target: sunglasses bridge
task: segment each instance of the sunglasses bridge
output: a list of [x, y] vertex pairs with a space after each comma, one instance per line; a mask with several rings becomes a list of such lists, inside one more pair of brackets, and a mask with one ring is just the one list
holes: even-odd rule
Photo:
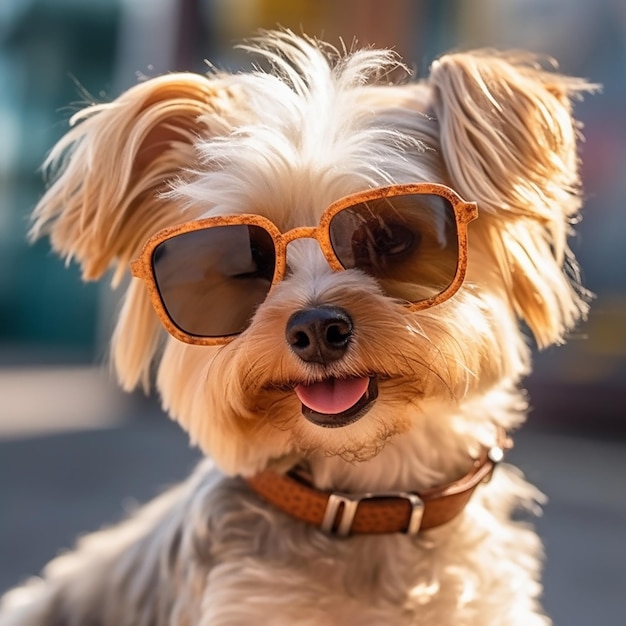
[[282, 279], [286, 266], [286, 262], [287, 246], [294, 241], [306, 239], [316, 241], [322, 254], [333, 271], [342, 271], [345, 269], [339, 261], [333, 251], [330, 241], [330, 235], [328, 229], [328, 224], [311, 227], [297, 227], [284, 232], [277, 231], [271, 234], [276, 247], [276, 271], [277, 275], [274, 282], [278, 279]]

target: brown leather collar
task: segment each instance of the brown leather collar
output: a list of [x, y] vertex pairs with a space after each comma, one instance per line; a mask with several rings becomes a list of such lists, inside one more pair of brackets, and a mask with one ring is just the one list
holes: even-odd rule
[[468, 473], [457, 480], [420, 493], [400, 492], [350, 494], [318, 490], [300, 474], [295, 471], [284, 474], [266, 471], [247, 479], [248, 484], [261, 497], [282, 511], [299, 520], [317, 527], [330, 534], [343, 537], [353, 534], [375, 534], [398, 533], [414, 534], [445, 524], [461, 513], [478, 485], [489, 480], [497, 463], [503, 458], [504, 451], [513, 445], [502, 430], [499, 434], [497, 446], [485, 448]]

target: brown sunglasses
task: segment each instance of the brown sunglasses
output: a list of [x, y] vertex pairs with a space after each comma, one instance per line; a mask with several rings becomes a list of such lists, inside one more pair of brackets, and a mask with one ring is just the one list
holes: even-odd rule
[[226, 343], [245, 330], [259, 305], [265, 300], [275, 284], [283, 280], [286, 270], [287, 244], [299, 238], [316, 239], [332, 271], [357, 269], [376, 279], [386, 294], [399, 300], [411, 310], [421, 310], [437, 305], [454, 295], [464, 280], [467, 264], [467, 224], [477, 217], [477, 205], [463, 200], [451, 189], [441, 184], [417, 183], [377, 188], [350, 195], [331, 204], [323, 213], [317, 227], [299, 227], [283, 233], [268, 219], [259, 215], [245, 214], [206, 218], [163, 229], [155, 234], [146, 242], [140, 255], [131, 264], [132, 275], [143, 280], [148, 288], [154, 308], [167, 331], [182, 342], [200, 345], [218, 345]]

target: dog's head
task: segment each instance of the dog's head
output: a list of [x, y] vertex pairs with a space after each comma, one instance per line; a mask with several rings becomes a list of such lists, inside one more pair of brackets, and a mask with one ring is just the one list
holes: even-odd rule
[[[145, 80], [111, 103], [91, 106], [78, 114], [48, 160], [56, 176], [35, 212], [34, 235], [49, 233], [56, 251], [81, 263], [85, 279], [97, 279], [112, 266], [118, 283], [134, 260], [132, 278], [113, 340], [113, 362], [124, 388], [148, 384], [152, 362], [158, 362], [157, 384], [167, 410], [227, 472], [252, 473], [272, 461], [317, 452], [359, 460], [374, 456], [389, 439], [417, 426], [436, 405], [452, 414], [461, 404], [516, 383], [529, 369], [529, 350], [521, 328], [528, 327], [541, 347], [559, 342], [587, 309], [567, 239], [580, 206], [575, 124], [571, 114], [571, 98], [589, 85], [540, 68], [532, 58], [486, 52], [449, 54], [436, 61], [423, 82], [389, 82], [401, 66], [389, 51], [362, 50], [342, 55], [322, 44], [281, 32], [269, 34], [254, 46], [271, 70], [206, 76], [178, 73]], [[498, 420], [495, 410], [475, 420]], [[176, 337], [166, 335], [162, 320]]]

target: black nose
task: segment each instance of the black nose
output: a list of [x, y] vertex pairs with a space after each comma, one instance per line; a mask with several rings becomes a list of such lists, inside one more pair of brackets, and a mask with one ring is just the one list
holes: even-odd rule
[[286, 327], [286, 338], [293, 351], [305, 362], [326, 364], [339, 359], [344, 355], [352, 336], [353, 326], [352, 320], [344, 309], [328, 305], [321, 305], [313, 308], [302, 309], [293, 314], [288, 321]]

